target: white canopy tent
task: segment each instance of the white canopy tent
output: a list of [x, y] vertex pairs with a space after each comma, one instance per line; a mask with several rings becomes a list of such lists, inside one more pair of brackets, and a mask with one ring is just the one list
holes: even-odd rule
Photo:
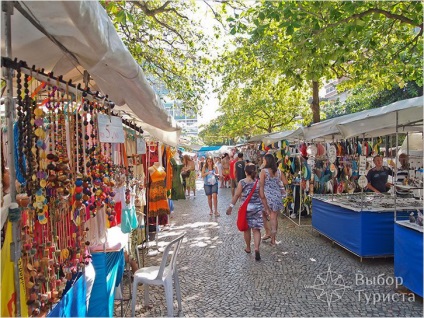
[[338, 129], [337, 124], [344, 120], [351, 118], [355, 118], [358, 113], [353, 113], [338, 117], [329, 119], [316, 123], [315, 123], [308, 127], [302, 127], [304, 139], [309, 141], [319, 139], [324, 141], [328, 141], [340, 139], [343, 137]]
[[264, 138], [268, 136], [274, 134], [272, 133], [268, 133], [264, 134], [258, 135], [252, 137], [247, 141], [248, 143], [251, 142], [261, 142], [263, 139]]
[[[48, 72], [54, 72], [56, 76], [63, 75], [63, 80], [68, 81], [72, 79], [73, 83], [82, 82], [85, 69], [96, 83], [90, 82], [91, 91], [97, 90], [105, 94], [118, 106], [114, 110], [131, 119], [154, 137], [167, 144], [177, 146], [180, 130], [173, 118], [166, 112], [160, 100], [148, 83], [140, 67], [123, 44], [107, 14], [98, 1], [14, 1], [15, 8], [11, 20], [11, 58], [26, 61], [29, 67], [33, 65]], [[5, 31], [2, 23], [2, 56], [5, 56]]]
[[285, 140], [294, 141], [299, 139], [303, 139], [303, 132], [302, 128], [297, 128], [299, 129], [279, 132], [271, 134], [267, 136], [263, 137], [262, 142], [264, 142], [266, 145], [271, 144], [277, 142], [281, 140]]
[[397, 133], [395, 132], [423, 131], [423, 96], [412, 98], [411, 99], [403, 100], [381, 107], [357, 113], [357, 115], [338, 122], [337, 127], [344, 138], [349, 138], [357, 136], [372, 137], [387, 135]]
[[232, 146], [224, 145], [218, 150], [218, 153], [222, 155], [226, 153], [230, 154], [232, 150], [233, 150], [237, 147], [236, 146]]
[[284, 139], [291, 140], [302, 139], [308, 141], [314, 140], [323, 141], [328, 141], [349, 138], [357, 136], [372, 137], [387, 135], [396, 133], [396, 125], [398, 128], [398, 132], [423, 132], [423, 96], [400, 101], [381, 107], [345, 115], [320, 122], [307, 127], [302, 127], [295, 130], [291, 130], [254, 136], [248, 142], [261, 141], [268, 144]]
[[403, 153], [408, 154], [408, 153], [413, 156], [418, 156], [423, 157], [423, 133], [421, 132], [419, 133], [409, 133], [404, 140], [400, 148], [400, 149], [399, 153]]

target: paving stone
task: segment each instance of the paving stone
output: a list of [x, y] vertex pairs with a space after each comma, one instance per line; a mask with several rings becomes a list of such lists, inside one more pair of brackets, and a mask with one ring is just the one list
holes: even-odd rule
[[[307, 226], [299, 227], [286, 217], [279, 217], [279, 227], [277, 237], [280, 244], [273, 248], [268, 242], [262, 242], [260, 247], [262, 260], [258, 263], [254, 258], [254, 254], [245, 254], [243, 234], [236, 229], [237, 204], [231, 216], [226, 216], [225, 212], [231, 200], [231, 189], [219, 189], [218, 207], [221, 217], [210, 217], [207, 201], [200, 179], [197, 184], [196, 198], [174, 201], [175, 208], [170, 231], [159, 232], [158, 240], [161, 247], [183, 231], [187, 233], [180, 251], [178, 267], [182, 297], [182, 311], [178, 312], [177, 301], [174, 299], [174, 315], [178, 317], [242, 317], [246, 316], [259, 317], [362, 317], [396, 316], [403, 317], [423, 317], [422, 299], [416, 295], [414, 302], [405, 301], [368, 303], [364, 298], [358, 301], [358, 290], [363, 289], [369, 296], [376, 294], [385, 295], [394, 293], [394, 287], [385, 285], [358, 286], [355, 274], [370, 278], [383, 274], [387, 277], [394, 277], [393, 258], [377, 259], [364, 259], [361, 263], [358, 257], [336, 245]], [[158, 317], [167, 315], [166, 303], [163, 287], [150, 287], [150, 298], [153, 308], [147, 310], [143, 306], [143, 288], [139, 285], [137, 297], [136, 317]], [[318, 290], [312, 287], [320, 282], [317, 276], [324, 277], [329, 268], [343, 278], [342, 297], [336, 301], [332, 299], [329, 307], [325, 295], [321, 299], [317, 298]], [[145, 266], [158, 265], [161, 259], [160, 253], [157, 257], [146, 257]], [[323, 292], [331, 296], [335, 286], [326, 284]], [[311, 224], [311, 218], [301, 218], [302, 224]], [[128, 294], [130, 284], [124, 284], [124, 296]], [[120, 306], [116, 304], [115, 314], [120, 316]], [[131, 315], [130, 305], [125, 312], [127, 316]]]

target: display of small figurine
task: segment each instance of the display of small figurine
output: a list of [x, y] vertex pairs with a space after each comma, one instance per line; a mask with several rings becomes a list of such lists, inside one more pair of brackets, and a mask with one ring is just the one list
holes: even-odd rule
[[416, 224], [417, 224], [422, 227], [423, 225], [423, 214], [419, 211], [418, 210], [418, 214], [416, 218]]
[[409, 216], [409, 222], [411, 223], [415, 223], [416, 221], [416, 219], [414, 215], [414, 212], [411, 212]]

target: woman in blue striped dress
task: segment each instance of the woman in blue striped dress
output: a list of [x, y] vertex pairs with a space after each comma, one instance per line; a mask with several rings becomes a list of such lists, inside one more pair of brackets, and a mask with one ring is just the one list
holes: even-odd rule
[[263, 207], [259, 189], [259, 183], [256, 179], [257, 173], [256, 166], [252, 164], [245, 165], [246, 178], [242, 179], [238, 184], [230, 205], [227, 210], [226, 214], [230, 215], [235, 203], [236, 203], [240, 196], [242, 197], [241, 204], [247, 199], [256, 182], [256, 187], [247, 206], [247, 221], [249, 229], [243, 232], [246, 245], [245, 252], [247, 253], [251, 253], [251, 231], [253, 235], [255, 254], [255, 258], [258, 262], [261, 259], [259, 249], [261, 238], [261, 233], [260, 231], [263, 226], [263, 220], [262, 216], [263, 212]]

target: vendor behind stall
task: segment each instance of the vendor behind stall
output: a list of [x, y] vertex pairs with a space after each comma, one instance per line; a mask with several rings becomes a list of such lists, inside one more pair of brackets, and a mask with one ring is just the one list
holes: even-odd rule
[[367, 188], [370, 192], [371, 191], [378, 193], [384, 193], [389, 191], [392, 184], [388, 182], [388, 177], [389, 175], [393, 176], [394, 174], [393, 170], [388, 167], [383, 167], [383, 159], [379, 154], [373, 158], [373, 160], [375, 167], [369, 170], [367, 176], [368, 183]]

